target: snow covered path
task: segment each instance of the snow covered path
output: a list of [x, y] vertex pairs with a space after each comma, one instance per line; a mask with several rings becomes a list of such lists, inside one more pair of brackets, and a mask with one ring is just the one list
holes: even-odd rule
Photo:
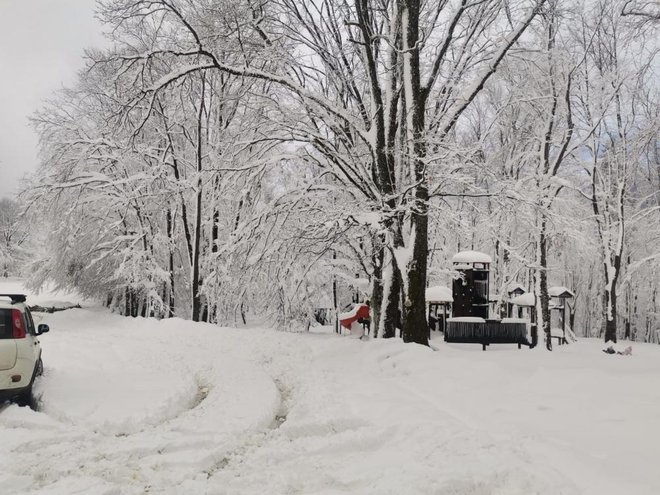
[[45, 317], [53, 330], [42, 338], [47, 373], [37, 386], [42, 401], [39, 413], [11, 405], [0, 406], [0, 493], [58, 494], [297, 494], [452, 494], [461, 495], [600, 494], [660, 494], [660, 475], [655, 467], [660, 441], [660, 350], [657, 346], [636, 345], [633, 358], [603, 355], [600, 342], [581, 342], [549, 353], [494, 346], [484, 354], [478, 346], [449, 347], [439, 342], [437, 351], [392, 341], [362, 341], [330, 334], [290, 334], [261, 329], [228, 329], [176, 320], [160, 321], [124, 318], [94, 309], [74, 309]]

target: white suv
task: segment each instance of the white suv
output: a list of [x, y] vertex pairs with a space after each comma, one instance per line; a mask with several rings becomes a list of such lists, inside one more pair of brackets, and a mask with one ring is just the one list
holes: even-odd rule
[[40, 375], [43, 371], [43, 364], [41, 358], [41, 349], [38, 336], [49, 331], [49, 326], [42, 324], [36, 330], [30, 311], [25, 303], [26, 299], [25, 295], [19, 294], [0, 294], [0, 403], [9, 400], [14, 400], [20, 405], [29, 405], [33, 408], [32, 388], [35, 377]]

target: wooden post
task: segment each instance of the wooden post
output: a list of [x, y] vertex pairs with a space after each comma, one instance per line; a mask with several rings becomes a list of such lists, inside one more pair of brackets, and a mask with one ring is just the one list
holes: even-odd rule
[[[333, 273], [332, 289], [333, 293], [333, 304], [335, 320], [335, 332], [340, 335], [340, 331], [339, 314], [338, 309], [337, 286], [337, 282], [336, 277]], [[337, 259], [336, 251], [333, 251], [333, 260]]]
[[562, 339], [562, 343], [565, 344], [567, 343], [566, 338], [566, 299], [562, 297], [562, 328], [563, 334]]
[[538, 328], [536, 320], [537, 320], [536, 315], [536, 307], [531, 307], [530, 310], [531, 333], [532, 342], [530, 348], [535, 347], [538, 343]]

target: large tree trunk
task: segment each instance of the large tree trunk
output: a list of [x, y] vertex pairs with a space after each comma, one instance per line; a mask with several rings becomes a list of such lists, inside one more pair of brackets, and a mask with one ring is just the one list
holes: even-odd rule
[[378, 330], [379, 326], [384, 293], [383, 280], [383, 265], [385, 252], [384, 241], [381, 235], [375, 234], [372, 238], [372, 264], [373, 268], [372, 281], [372, 293], [370, 303], [370, 334], [374, 337], [378, 337]]
[[199, 321], [202, 317], [201, 283], [200, 276], [200, 248], [202, 232], [201, 224], [202, 212], [203, 186], [202, 175], [201, 177], [203, 152], [202, 145], [203, 139], [202, 132], [203, 128], [202, 121], [205, 106], [204, 102], [205, 96], [205, 79], [202, 73], [201, 96], [200, 105], [197, 117], [197, 141], [196, 158], [197, 180], [196, 208], [191, 274], [192, 321]]
[[611, 265], [612, 270], [608, 270], [607, 264], [605, 264], [605, 277], [606, 285], [604, 295], [604, 340], [617, 343], [617, 283], [621, 268], [621, 256], [616, 253]]
[[547, 220], [545, 215], [541, 212], [540, 227], [537, 250], [538, 256], [537, 262], [539, 266], [537, 274], [537, 309], [537, 324], [545, 339], [547, 349], [552, 351], [551, 330], [551, 318], [549, 306], [549, 299], [547, 275], [547, 236], [546, 234]]
[[428, 218], [425, 212], [413, 212], [413, 233], [414, 237], [412, 258], [409, 263], [407, 271], [408, 283], [408, 291], [405, 303], [405, 321], [403, 338], [405, 342], [413, 342], [428, 345], [428, 323], [426, 317], [426, 306], [425, 299], [428, 247]]
[[617, 341], [617, 326], [616, 322], [617, 314], [617, 299], [616, 290], [605, 290], [605, 325], [604, 340], [616, 343]]
[[[333, 300], [334, 320], [335, 333], [339, 334], [340, 332], [339, 311], [339, 307], [337, 281], [336, 275], [333, 274], [332, 287]], [[336, 250], [333, 250], [333, 260], [336, 260], [337, 258]]]
[[168, 307], [166, 317], [173, 317], [175, 312], [174, 308], [175, 304], [175, 280], [174, 247], [174, 241], [173, 236], [174, 230], [174, 226], [171, 209], [168, 207], [166, 215], [168, 246], [168, 260], [169, 282], [169, 286], [167, 289], [167, 300], [165, 301]]
[[[218, 202], [218, 192], [220, 184], [220, 179], [219, 175], [215, 175], [213, 182], [214, 195], [213, 202], [213, 210], [211, 227], [210, 250], [213, 256], [213, 263], [217, 262], [216, 258], [219, 250], [219, 245], [218, 247], [220, 229], [219, 225], [220, 221], [220, 212], [217, 204]], [[217, 323], [217, 309], [218, 305], [216, 301], [209, 301], [207, 297], [204, 307], [204, 321], [211, 323]]]
[[[386, 250], [397, 249], [403, 246], [399, 215], [389, 218], [397, 208], [395, 196], [397, 191], [395, 170], [394, 143], [397, 128], [396, 119], [399, 98], [396, 89], [399, 75], [397, 71], [399, 51], [396, 40], [391, 47], [387, 85], [384, 92], [381, 83], [373, 31], [374, 19], [374, 7], [366, 0], [355, 0], [355, 5], [357, 20], [356, 25], [360, 30], [364, 46], [363, 61], [368, 79], [370, 95], [374, 104], [374, 113], [370, 119], [371, 133], [375, 137], [372, 150], [374, 162], [372, 170], [372, 178], [384, 200], [381, 206], [386, 225], [391, 235], [391, 245], [382, 248]], [[372, 298], [371, 305], [372, 313], [379, 316], [374, 322], [378, 329], [377, 333], [384, 337], [393, 337], [396, 333], [396, 328], [400, 326], [400, 301], [401, 283], [400, 268], [393, 257], [383, 253], [383, 264], [389, 257], [391, 262], [383, 265], [382, 273], [392, 274], [384, 282], [382, 302], [383, 306], [378, 305], [380, 287], [374, 285], [376, 297]], [[392, 13], [392, 38], [396, 37], [398, 10]]]
[[200, 321], [201, 313], [202, 313], [200, 274], [200, 247], [201, 225], [201, 182], [200, 180], [198, 186], [200, 189], [197, 195], [197, 209], [195, 221], [195, 230], [193, 246], [193, 258], [191, 278], [191, 297], [192, 319], [194, 321]]
[[385, 281], [384, 294], [384, 307], [382, 310], [380, 325], [380, 333], [383, 338], [392, 338], [396, 336], [396, 329], [402, 326], [401, 322], [400, 299], [402, 282], [401, 279], [401, 272], [392, 250], [390, 250], [389, 257], [389, 267], [387, 270], [387, 276]]
[[412, 156], [415, 182], [414, 201], [411, 211], [412, 225], [411, 242], [412, 253], [406, 269], [407, 281], [407, 291], [404, 306], [405, 313], [403, 335], [404, 341], [428, 345], [428, 323], [426, 319], [426, 308], [425, 297], [428, 249], [428, 195], [425, 158], [426, 150], [424, 139], [425, 123], [425, 98], [421, 86], [419, 44], [419, 30], [420, 0], [399, 0], [401, 15], [403, 47], [403, 71], [405, 100], [407, 116], [408, 150]]

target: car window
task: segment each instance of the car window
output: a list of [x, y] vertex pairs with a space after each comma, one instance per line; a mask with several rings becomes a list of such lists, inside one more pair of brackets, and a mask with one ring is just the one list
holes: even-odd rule
[[12, 312], [11, 309], [0, 308], [0, 339], [9, 339], [13, 338]]
[[33, 320], [30, 311], [26, 307], [25, 314], [25, 318], [27, 322], [27, 332], [32, 335], [36, 335], [36, 333]]

